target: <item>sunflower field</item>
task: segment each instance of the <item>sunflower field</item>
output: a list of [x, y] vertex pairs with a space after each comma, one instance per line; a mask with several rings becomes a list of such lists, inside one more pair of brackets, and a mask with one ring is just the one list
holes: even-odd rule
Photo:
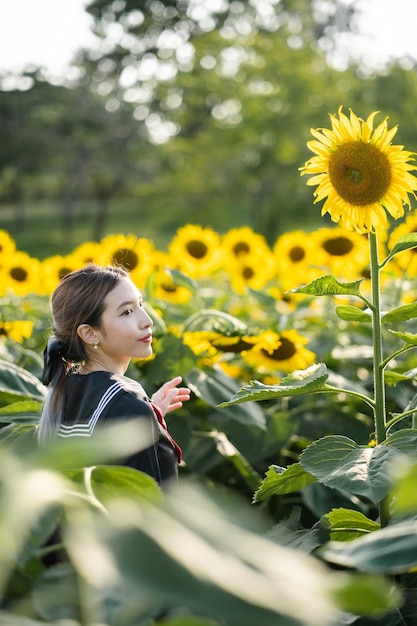
[[[179, 228], [164, 251], [156, 248], [151, 240], [121, 233], [79, 245], [69, 254], [39, 260], [18, 249], [9, 233], [0, 230], [0, 505], [0, 623], [14, 626], [56, 625], [265, 626], [411, 624], [417, 617], [416, 430], [417, 314], [417, 217], [412, 210], [404, 216], [405, 197], [416, 190], [408, 154], [396, 150], [385, 122], [373, 130], [373, 116], [364, 121], [351, 114], [350, 120], [339, 111], [339, 120], [332, 118], [333, 131], [316, 131], [310, 147], [317, 155], [303, 169], [319, 187], [319, 199], [335, 193], [340, 204], [326, 207], [336, 224], [308, 232], [298, 230], [284, 233], [272, 245], [246, 225], [221, 234], [214, 229], [189, 223]], [[64, 275], [91, 262], [120, 265], [129, 270], [153, 320], [154, 354], [150, 359], [131, 362], [127, 375], [140, 381], [150, 394], [168, 379], [181, 374], [193, 398], [170, 418], [169, 429], [184, 451], [178, 489], [162, 494], [151, 478], [116, 463], [121, 453], [128, 452], [138, 434], [130, 430], [104, 431], [98, 443], [57, 442], [40, 450], [36, 443], [37, 424], [46, 390], [40, 382], [43, 350], [52, 331], [49, 297]], [[379, 153], [382, 173], [371, 201], [354, 203], [349, 196], [349, 183], [362, 184], [361, 176], [370, 175], [363, 146], [370, 144], [370, 158]], [[351, 169], [330, 163], [329, 175], [320, 173], [333, 158], [328, 146], [342, 159], [350, 159]], [[403, 222], [385, 230], [384, 211]], [[380, 182], [384, 171], [389, 173], [387, 185]], [[337, 185], [339, 175], [347, 176], [343, 185]], [[394, 212], [398, 196], [402, 207]]]

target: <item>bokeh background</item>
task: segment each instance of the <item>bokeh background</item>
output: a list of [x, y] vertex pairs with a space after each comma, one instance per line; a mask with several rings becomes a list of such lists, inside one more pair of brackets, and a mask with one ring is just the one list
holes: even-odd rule
[[162, 250], [182, 225], [199, 224], [223, 233], [234, 227], [249, 226], [273, 244], [282, 233], [299, 228], [310, 231], [324, 224], [298, 169], [309, 155], [306, 145], [312, 127], [328, 126], [328, 113], [335, 113], [340, 105], [363, 117], [377, 109], [390, 118], [390, 125], [400, 124], [397, 141], [412, 150], [417, 147], [417, 132], [414, 117], [417, 90], [416, 69], [417, 47], [412, 30], [417, 9], [413, 0], [386, 1], [320, 0], [207, 1], [145, 0], [41, 1], [1, 0], [0, 11], [0, 228], [10, 233], [18, 248], [40, 259], [57, 254], [66, 254], [85, 241], [97, 241], [114, 232], [149, 238]]

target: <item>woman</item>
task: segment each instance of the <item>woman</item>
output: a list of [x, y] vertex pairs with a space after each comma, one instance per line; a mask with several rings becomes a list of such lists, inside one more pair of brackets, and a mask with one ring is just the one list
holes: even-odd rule
[[144, 309], [142, 296], [125, 270], [114, 266], [102, 267], [92, 264], [64, 276], [54, 293], [51, 300], [55, 334], [50, 339], [44, 353], [43, 383], [51, 386], [42, 411], [39, 429], [39, 439], [42, 444], [54, 437], [91, 437], [101, 425], [112, 423], [116, 420], [140, 418], [151, 427], [155, 440], [154, 444], [143, 449], [138, 442], [138, 452], [122, 463], [149, 474], [161, 485], [177, 477], [181, 451], [168, 432], [164, 418], [165, 414], [179, 408], [190, 396], [189, 388], [179, 387], [181, 376], [167, 382], [149, 399], [140, 383], [124, 376], [131, 358], [146, 358], [152, 354], [152, 320]]

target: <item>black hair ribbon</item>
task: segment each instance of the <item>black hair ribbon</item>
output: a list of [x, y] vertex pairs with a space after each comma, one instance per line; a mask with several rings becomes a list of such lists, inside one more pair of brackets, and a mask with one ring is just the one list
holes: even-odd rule
[[43, 355], [44, 365], [42, 376], [42, 383], [47, 386], [53, 379], [60, 365], [62, 366], [62, 351], [63, 347], [62, 343], [57, 340], [55, 336], [51, 336], [49, 339]]

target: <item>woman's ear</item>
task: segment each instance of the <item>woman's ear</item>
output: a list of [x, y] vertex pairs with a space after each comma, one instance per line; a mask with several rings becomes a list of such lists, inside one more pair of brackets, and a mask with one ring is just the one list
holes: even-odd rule
[[98, 339], [95, 330], [88, 324], [80, 324], [77, 329], [77, 334], [85, 344], [93, 344]]

